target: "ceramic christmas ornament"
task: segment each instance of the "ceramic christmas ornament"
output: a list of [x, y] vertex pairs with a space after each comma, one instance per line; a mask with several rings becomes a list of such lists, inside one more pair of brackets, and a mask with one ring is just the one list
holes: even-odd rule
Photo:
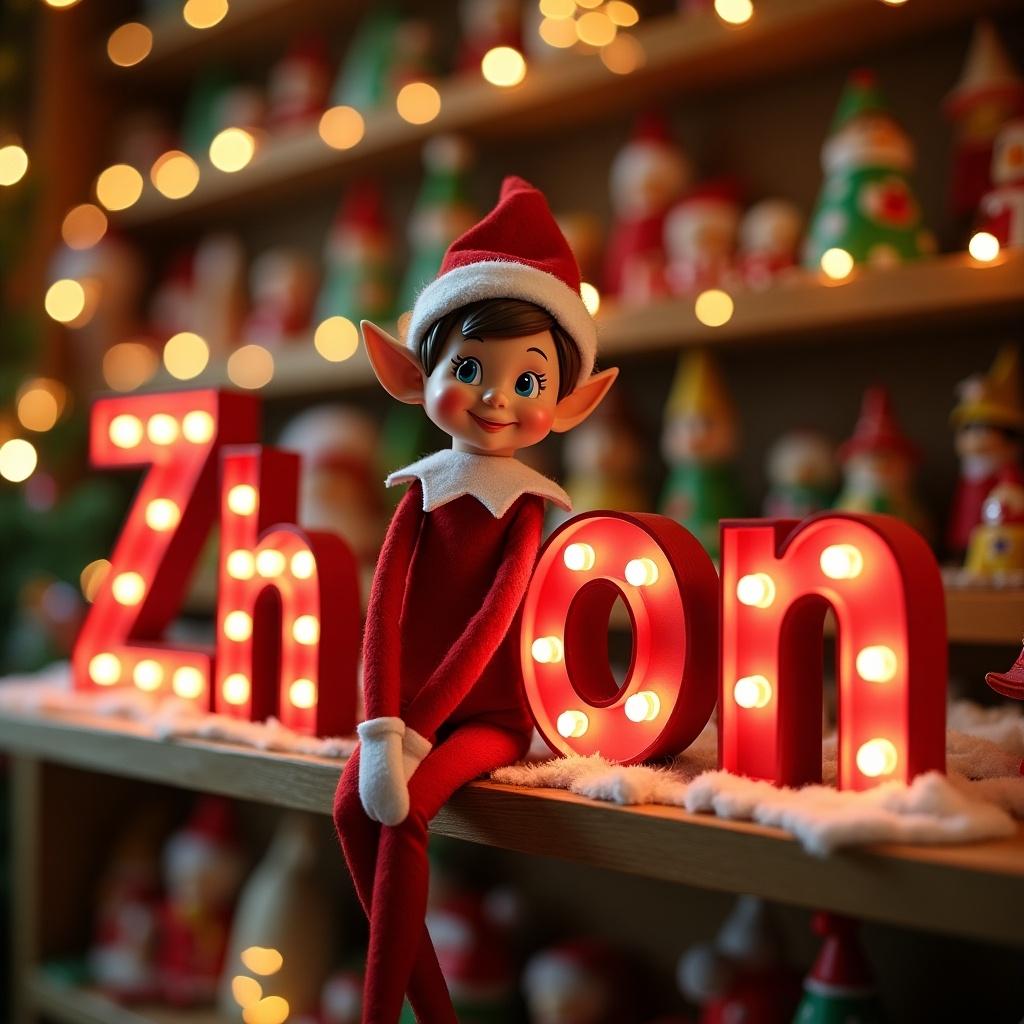
[[735, 187], [727, 182], [703, 184], [674, 205], [667, 214], [664, 231], [667, 254], [666, 280], [671, 293], [687, 295], [723, 285], [729, 277], [734, 258], [740, 214], [740, 209]]
[[772, 445], [767, 458], [767, 471], [769, 482], [769, 491], [765, 499], [763, 513], [766, 517], [800, 519], [831, 507], [836, 495], [839, 474], [834, 443], [821, 432], [803, 428], [784, 434]]
[[231, 805], [221, 798], [205, 796], [199, 799], [189, 820], [183, 828], [171, 836], [163, 852], [163, 872], [166, 897], [161, 927], [161, 939], [158, 960], [161, 988], [166, 1001], [179, 1006], [193, 1006], [212, 1003], [216, 994], [227, 944], [234, 902], [242, 876], [243, 866], [236, 839], [236, 829]]
[[464, 140], [454, 136], [438, 136], [431, 139], [423, 149], [425, 175], [408, 225], [410, 256], [400, 291], [399, 309], [411, 309], [419, 292], [437, 273], [449, 245], [472, 226], [478, 215], [469, 195], [468, 173], [473, 163], [473, 151]]
[[1018, 585], [1024, 581], [1024, 472], [1017, 464], [1005, 468], [998, 474], [996, 482], [983, 503], [980, 523], [971, 531], [964, 568], [969, 578], [988, 581], [1002, 585]]
[[191, 324], [186, 329], [194, 331], [207, 342], [214, 357], [224, 357], [239, 344], [247, 307], [246, 284], [246, 255], [240, 239], [234, 234], [218, 233], [205, 236], [196, 247], [192, 263], [191, 302]]
[[883, 1024], [885, 1018], [875, 990], [870, 970], [858, 939], [859, 925], [851, 919], [828, 913], [817, 913], [814, 919], [814, 932], [824, 939], [817, 959], [804, 984], [804, 994], [792, 1024], [849, 1024], [853, 1021], [863, 1024]]
[[882, 387], [872, 387], [865, 392], [859, 417], [852, 436], [840, 448], [838, 453], [843, 475], [842, 487], [834, 507], [840, 510], [862, 513], [885, 513], [900, 517], [927, 536], [930, 532], [930, 521], [915, 493], [914, 472], [920, 458], [919, 449], [903, 432], [897, 419], [888, 390]]
[[151, 297], [149, 305], [149, 329], [156, 338], [163, 342], [179, 332], [195, 330], [195, 249], [189, 247], [178, 249], [170, 258]]
[[253, 260], [250, 270], [250, 287], [251, 307], [244, 326], [245, 342], [273, 346], [304, 340], [311, 327], [312, 313], [318, 282], [317, 270], [312, 260], [301, 250], [281, 247], [268, 250]]
[[460, 71], [467, 72], [479, 71], [482, 59], [490, 49], [501, 46], [522, 50], [521, 17], [521, 0], [460, 0], [458, 8], [461, 33], [457, 64]]
[[319, 36], [309, 36], [295, 40], [285, 54], [271, 69], [267, 86], [267, 116], [269, 127], [275, 131], [285, 131], [301, 127], [317, 120], [326, 107], [331, 83], [331, 68], [325, 40]]
[[803, 214], [797, 205], [783, 198], [763, 199], [746, 210], [740, 222], [738, 248], [736, 259], [736, 274], [746, 286], [757, 289], [767, 287], [777, 280], [790, 276], [798, 261], [799, 246], [804, 224]]
[[324, 253], [324, 278], [317, 301], [316, 315], [319, 323], [331, 316], [343, 316], [355, 322], [365, 319], [386, 319], [393, 314], [396, 288], [396, 241], [384, 204], [382, 192], [377, 182], [366, 179], [351, 186], [345, 196], [329, 232]]
[[593, 375], [597, 338], [594, 324], [579, 295], [579, 270], [542, 194], [520, 178], [506, 178], [496, 207], [447, 249], [438, 274], [417, 295], [401, 341], [366, 321], [362, 331], [370, 361], [384, 389], [401, 403], [422, 406], [428, 418], [452, 438], [452, 445], [388, 476], [388, 485], [410, 484], [389, 526], [371, 588], [363, 645], [365, 721], [358, 726], [359, 745], [344, 769], [335, 799], [334, 818], [358, 896], [371, 922], [363, 1017], [384, 1024], [397, 1022], [406, 993], [418, 1019], [436, 1024], [456, 1024], [456, 1015], [434, 947], [424, 929], [428, 892], [427, 824], [456, 789], [477, 776], [518, 759], [528, 749], [533, 725], [521, 684], [520, 639], [513, 627], [540, 547], [545, 499], [567, 507], [569, 498], [557, 484], [516, 460], [515, 452], [583, 422], [604, 397], [616, 376], [614, 368]]
[[614, 221], [606, 255], [604, 287], [607, 292], [627, 302], [642, 303], [668, 292], [665, 274], [666, 259], [664, 238], [666, 214], [692, 182], [692, 168], [689, 160], [679, 147], [671, 141], [668, 125], [662, 116], [652, 112], [638, 119], [632, 138], [616, 156], [611, 166], [610, 185]]
[[855, 262], [888, 267], [935, 251], [934, 239], [922, 224], [920, 208], [908, 177], [915, 161], [911, 139], [890, 112], [873, 72], [861, 69], [850, 76], [821, 153], [825, 180], [804, 246], [804, 264], [816, 270], [824, 252], [835, 247], [849, 253]]
[[982, 520], [982, 506], [1005, 468], [1020, 465], [1024, 432], [1024, 404], [1022, 400], [1018, 348], [1012, 344], [1001, 348], [989, 372], [970, 377], [959, 386], [959, 400], [951, 416], [955, 432], [955, 446], [960, 468], [949, 521], [946, 540], [949, 552], [961, 556], [966, 550], [971, 533]]
[[991, 175], [993, 187], [982, 199], [979, 208], [978, 229], [992, 234], [1003, 247], [1024, 247], [1024, 117], [1019, 117], [1006, 123], [997, 136], [994, 144]]
[[945, 99], [944, 110], [954, 128], [954, 149], [950, 188], [950, 203], [953, 214], [962, 221], [973, 217], [983, 196], [991, 190], [991, 167], [994, 141], [1002, 126], [1010, 119], [1024, 112], [1024, 82], [1007, 53], [992, 22], [984, 19], [976, 21], [961, 76]]
[[523, 973], [522, 988], [527, 1004], [529, 1024], [624, 1024], [635, 1019], [621, 973], [621, 961], [610, 948], [591, 940], [577, 940], [547, 948], [533, 955], [526, 964]]
[[661, 496], [660, 511], [685, 526], [714, 558], [719, 549], [719, 519], [741, 516], [745, 507], [734, 461], [738, 447], [738, 424], [735, 409], [716, 364], [707, 351], [693, 350], [682, 357], [665, 410], [662, 437], [662, 453], [669, 467], [669, 475]]

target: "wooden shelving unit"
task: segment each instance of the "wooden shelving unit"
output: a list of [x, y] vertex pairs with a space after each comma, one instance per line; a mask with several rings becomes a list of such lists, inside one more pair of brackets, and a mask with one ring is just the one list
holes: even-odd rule
[[136, 1007], [122, 1006], [92, 990], [60, 985], [42, 971], [38, 970], [32, 973], [28, 983], [29, 996], [35, 1010], [43, 1016], [69, 1024], [224, 1024], [224, 1019], [212, 1010], [181, 1010], [160, 1006], [145, 1005]]
[[[891, 924], [943, 932], [1008, 945], [1024, 945], [1018, 910], [1024, 903], [1024, 826], [1011, 839], [956, 846], [881, 846], [815, 859], [779, 830], [746, 823], [736, 823], [665, 807], [621, 807], [551, 790], [523, 789], [479, 781], [463, 789], [431, 823], [435, 833], [537, 856], [546, 856], [671, 882], [733, 892], [748, 892], [793, 905], [828, 908]], [[148, 737], [142, 727], [82, 715], [28, 716], [0, 714], [0, 746], [23, 760], [41, 759], [92, 771], [178, 786], [283, 807], [328, 814], [341, 765], [338, 761], [290, 755], [270, 755], [228, 744], [190, 740], [160, 743]], [[35, 984], [32, 989], [52, 1004], [63, 998], [50, 984]], [[86, 1021], [111, 1019], [81, 1016], [62, 1019]], [[32, 837], [20, 834], [17, 841], [30, 845]]]

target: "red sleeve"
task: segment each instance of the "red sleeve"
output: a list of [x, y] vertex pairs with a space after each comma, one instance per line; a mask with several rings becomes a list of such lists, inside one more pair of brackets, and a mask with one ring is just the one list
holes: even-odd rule
[[426, 737], [431, 739], [476, 682], [506, 636], [528, 587], [540, 545], [543, 523], [543, 501], [531, 497], [522, 503], [508, 532], [502, 561], [488, 594], [457, 643], [453, 646], [413, 700], [403, 717], [407, 725]]
[[423, 519], [421, 484], [417, 481], [412, 484], [400, 502], [390, 523], [377, 564], [371, 587], [363, 641], [363, 683], [366, 719], [400, 715], [400, 644], [399, 625], [408, 574]]

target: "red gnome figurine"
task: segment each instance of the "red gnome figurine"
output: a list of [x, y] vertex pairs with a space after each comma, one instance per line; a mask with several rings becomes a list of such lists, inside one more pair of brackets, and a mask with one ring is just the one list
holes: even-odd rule
[[362, 334], [371, 364], [384, 389], [399, 401], [422, 406], [429, 419], [453, 438], [451, 446], [390, 475], [387, 485], [411, 484], [392, 519], [375, 572], [363, 641], [366, 720], [358, 728], [360, 743], [342, 774], [335, 800], [334, 819], [359, 898], [370, 920], [363, 1024], [396, 1024], [405, 992], [420, 1022], [456, 1024], [455, 1013], [425, 925], [428, 881], [427, 824], [459, 786], [526, 753], [532, 726], [521, 685], [517, 616], [539, 551], [545, 498], [565, 507], [569, 501], [561, 487], [515, 459], [516, 451], [580, 424], [599, 404], [618, 375], [612, 368], [592, 376], [596, 352], [596, 328], [580, 297], [578, 266], [541, 193], [520, 178], [506, 178], [496, 208], [449, 246], [438, 275], [416, 298], [403, 343], [366, 321]]

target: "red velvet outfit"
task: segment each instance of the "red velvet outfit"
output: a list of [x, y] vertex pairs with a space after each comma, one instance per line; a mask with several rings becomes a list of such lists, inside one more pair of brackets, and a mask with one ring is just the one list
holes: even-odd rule
[[359, 797], [359, 748], [345, 767], [335, 798], [334, 819], [358, 895], [371, 923], [363, 1012], [363, 1024], [396, 1024], [405, 992], [422, 1024], [458, 1024], [424, 921], [428, 885], [427, 824], [453, 793], [468, 781], [524, 755], [533, 726], [520, 681], [518, 616], [541, 542], [544, 496], [567, 506], [568, 500], [557, 485], [512, 459], [441, 451], [389, 478], [388, 483], [415, 480], [397, 509], [385, 540], [371, 591], [364, 642], [364, 684], [367, 720], [392, 715], [435, 744], [409, 779], [410, 812], [403, 822], [391, 827], [369, 819]]

